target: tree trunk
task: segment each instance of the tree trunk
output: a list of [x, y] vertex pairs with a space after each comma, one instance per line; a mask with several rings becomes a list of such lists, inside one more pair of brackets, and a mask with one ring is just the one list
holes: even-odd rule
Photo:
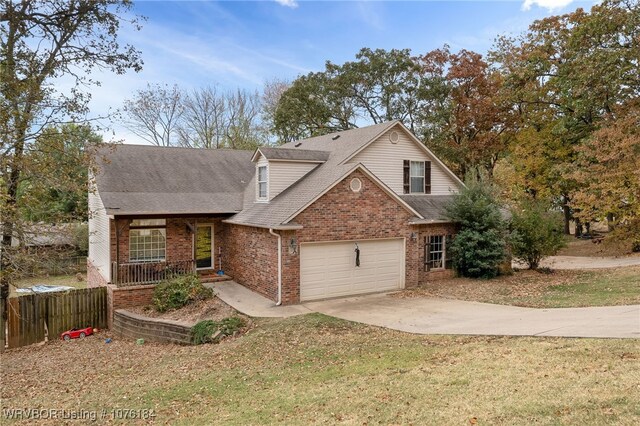
[[614, 227], [614, 217], [612, 213], [608, 213], [606, 217], [607, 219], [607, 228], [609, 232], [613, 231]]
[[570, 235], [570, 226], [571, 214], [568, 202], [569, 201], [567, 196], [563, 196], [563, 204], [562, 209], [563, 207], [564, 227], [564, 234], [566, 235]]

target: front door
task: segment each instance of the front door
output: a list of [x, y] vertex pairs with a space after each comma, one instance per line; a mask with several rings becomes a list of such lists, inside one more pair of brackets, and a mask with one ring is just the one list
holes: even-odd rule
[[210, 269], [214, 267], [213, 260], [213, 225], [197, 225], [196, 229], [195, 248], [196, 269]]

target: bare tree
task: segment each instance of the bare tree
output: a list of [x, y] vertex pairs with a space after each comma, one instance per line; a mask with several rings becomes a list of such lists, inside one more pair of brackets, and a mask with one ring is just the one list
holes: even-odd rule
[[125, 100], [124, 105], [124, 110], [126, 117], [123, 124], [134, 133], [149, 143], [160, 146], [169, 146], [177, 142], [172, 138], [177, 135], [179, 122], [184, 112], [185, 106], [183, 102], [184, 95], [177, 85], [172, 86], [156, 84], [147, 84], [146, 89], [138, 90], [131, 99]]
[[260, 96], [257, 92], [250, 92], [238, 89], [234, 92], [229, 92], [226, 94], [227, 112], [227, 122], [225, 146], [234, 149], [254, 149], [266, 142], [266, 138], [260, 124], [261, 105]]
[[224, 140], [226, 125], [227, 121], [226, 114], [226, 104], [224, 96], [219, 94], [216, 87], [207, 86], [203, 88], [193, 90], [189, 95], [184, 98], [184, 112], [178, 129], [180, 145], [185, 146], [201, 148], [220, 148]]
[[277, 107], [281, 97], [291, 86], [291, 82], [287, 80], [276, 78], [265, 81], [261, 98], [262, 108], [261, 116], [263, 129], [268, 136], [275, 135], [275, 119]]

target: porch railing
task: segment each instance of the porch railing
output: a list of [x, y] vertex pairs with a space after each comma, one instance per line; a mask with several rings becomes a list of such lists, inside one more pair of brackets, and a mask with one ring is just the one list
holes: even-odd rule
[[179, 261], [147, 262], [131, 263], [119, 263], [113, 262], [112, 267], [112, 279], [117, 286], [131, 286], [157, 283], [170, 277], [176, 275], [181, 275], [192, 274], [196, 272], [196, 264], [195, 260], [181, 260]]

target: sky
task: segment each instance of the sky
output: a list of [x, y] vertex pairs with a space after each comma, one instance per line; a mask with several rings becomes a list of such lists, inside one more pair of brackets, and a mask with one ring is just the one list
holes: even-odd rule
[[[360, 48], [409, 48], [415, 54], [421, 54], [448, 44], [454, 52], [463, 48], [486, 54], [499, 34], [520, 34], [532, 21], [551, 15], [570, 12], [579, 7], [587, 9], [594, 5], [594, 0], [410, 1], [316, 1], [294, 0], [232, 1], [148, 1], [134, 2], [134, 12], [147, 18], [139, 32], [125, 25], [120, 32], [120, 41], [132, 44], [142, 52], [144, 67], [140, 73], [130, 72], [124, 75], [98, 74], [91, 76], [103, 82], [102, 86], [92, 90], [91, 110], [93, 115], [103, 115], [121, 108], [124, 100], [149, 83], [177, 84], [187, 89], [206, 86], [216, 86], [223, 90], [239, 88], [260, 91], [264, 82], [274, 78], [293, 80], [299, 75], [323, 70], [326, 60], [339, 64], [353, 59]], [[145, 143], [116, 122], [106, 137], [123, 140], [127, 143]]]

